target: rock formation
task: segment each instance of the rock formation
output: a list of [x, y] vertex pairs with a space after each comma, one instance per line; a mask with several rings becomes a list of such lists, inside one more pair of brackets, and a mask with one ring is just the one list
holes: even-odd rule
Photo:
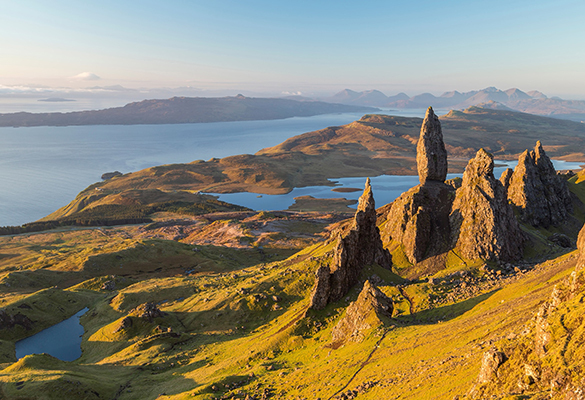
[[470, 160], [465, 170], [461, 187], [457, 190], [450, 219], [454, 246], [462, 256], [469, 259], [500, 260], [515, 260], [522, 256], [524, 237], [516, 220], [513, 211], [506, 198], [506, 191], [501, 182], [494, 177], [493, 172], [494, 165], [493, 156], [481, 148], [474, 158]]
[[478, 383], [480, 384], [489, 382], [497, 377], [497, 373], [499, 368], [507, 359], [506, 355], [502, 352], [496, 351], [492, 349], [484, 353], [481, 366], [480, 371], [478, 378]]
[[551, 225], [557, 225], [564, 221], [572, 211], [572, 202], [566, 181], [558, 176], [551, 161], [544, 151], [539, 140], [533, 151], [526, 151], [519, 156], [519, 161], [510, 180], [510, 185], [508, 191], [508, 198], [519, 210], [521, 220], [536, 227], [541, 226], [546, 228]]
[[449, 251], [450, 235], [449, 216], [455, 188], [444, 183], [447, 172], [447, 156], [443, 140], [440, 122], [433, 112], [432, 108], [429, 107], [421, 128], [420, 137], [417, 146], [417, 162], [419, 177], [421, 184], [402, 194], [399, 198], [395, 200], [386, 216], [386, 222], [383, 228], [382, 238], [385, 243], [392, 241], [401, 245], [405, 254], [411, 263], [417, 263], [429, 257]]
[[429, 181], [417, 186], [404, 193], [394, 201], [386, 217], [387, 221], [383, 228], [382, 238], [384, 242], [394, 241], [401, 244], [404, 252], [411, 263], [417, 263], [429, 257], [443, 253], [450, 249], [450, 224], [449, 217], [455, 190], [454, 188], [441, 182]]
[[362, 340], [366, 331], [383, 323], [382, 318], [390, 318], [393, 310], [393, 304], [391, 299], [389, 298], [368, 280], [364, 284], [363, 288], [359, 295], [357, 300], [348, 306], [345, 315], [333, 329], [332, 334], [333, 344], [340, 344], [346, 341], [358, 342]]
[[441, 125], [438, 118], [434, 113], [432, 107], [428, 107], [421, 129], [419, 140], [417, 144], [417, 166], [420, 183], [423, 184], [428, 181], [435, 181], [444, 182], [446, 178], [448, 166], [447, 165], [447, 154], [443, 140]]
[[506, 168], [499, 179], [502, 184], [506, 190], [507, 192], [510, 185], [510, 182], [514, 171], [510, 168]]
[[131, 310], [129, 314], [152, 322], [156, 318], [162, 317], [166, 315], [164, 312], [159, 309], [155, 304], [151, 302], [147, 302], [142, 304]]
[[316, 282], [311, 297], [311, 309], [321, 309], [331, 302], [339, 300], [348, 292], [350, 288], [358, 282], [360, 274], [364, 266], [376, 263], [382, 267], [390, 269], [392, 264], [389, 252], [383, 248], [379, 231], [376, 225], [377, 218], [374, 199], [369, 178], [363, 193], [359, 200], [358, 209], [352, 222], [344, 231], [340, 233], [334, 251], [333, 259], [330, 266], [322, 266], [318, 269]]

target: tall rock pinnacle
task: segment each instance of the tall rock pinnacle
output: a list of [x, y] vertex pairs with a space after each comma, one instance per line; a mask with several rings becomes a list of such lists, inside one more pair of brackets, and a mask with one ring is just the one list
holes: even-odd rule
[[350, 289], [354, 285], [358, 282], [360, 274], [364, 266], [376, 263], [382, 267], [390, 269], [392, 264], [390, 253], [383, 247], [379, 231], [376, 225], [377, 218], [374, 200], [369, 178], [363, 193], [359, 200], [358, 209], [353, 220], [349, 226], [340, 233], [334, 251], [333, 259], [330, 266], [321, 266], [317, 272], [317, 279], [311, 297], [311, 309], [321, 309], [331, 302], [340, 300]]
[[516, 260], [522, 256], [524, 237], [516, 220], [512, 208], [508, 203], [506, 195], [506, 190], [501, 182], [494, 177], [493, 170], [494, 166], [493, 156], [481, 148], [474, 158], [470, 160], [465, 170], [461, 187], [457, 190], [451, 214], [451, 227], [455, 245], [462, 256], [468, 259], [501, 260]]
[[432, 107], [428, 107], [421, 129], [420, 136], [417, 145], [417, 166], [420, 183], [424, 184], [427, 180], [445, 182], [448, 167], [447, 162], [447, 153], [444, 145], [441, 125], [439, 119], [434, 113]]

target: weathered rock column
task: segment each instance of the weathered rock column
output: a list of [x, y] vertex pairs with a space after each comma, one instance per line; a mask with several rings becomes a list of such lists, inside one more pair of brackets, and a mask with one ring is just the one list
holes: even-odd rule
[[331, 266], [322, 266], [317, 270], [316, 282], [311, 295], [311, 309], [323, 309], [328, 303], [340, 300], [359, 280], [360, 274], [364, 266], [376, 263], [382, 267], [390, 269], [392, 264], [390, 253], [383, 247], [379, 231], [376, 225], [377, 218], [375, 206], [370, 180], [367, 179], [364, 192], [359, 200], [358, 209], [350, 226], [338, 236]]
[[448, 168], [447, 159], [447, 154], [443, 140], [441, 125], [439, 119], [434, 113], [432, 107], [428, 107], [421, 129], [419, 140], [417, 144], [417, 167], [420, 183], [423, 184], [429, 181], [435, 181], [444, 182], [446, 178]]

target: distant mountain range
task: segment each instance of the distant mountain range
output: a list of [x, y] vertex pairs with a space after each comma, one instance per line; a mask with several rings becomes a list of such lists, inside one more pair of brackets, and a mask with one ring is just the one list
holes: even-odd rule
[[161, 100], [146, 100], [127, 104], [123, 107], [95, 110], [62, 113], [58, 112], [50, 113], [34, 113], [24, 112], [0, 114], [0, 127], [91, 125], [169, 124], [232, 121], [267, 120], [310, 116], [333, 113], [360, 112], [366, 113], [377, 111], [379, 109], [361, 105], [350, 105], [317, 101], [300, 101], [288, 99], [268, 98], [252, 98], [240, 95], [233, 97], [210, 98], [196, 97], [177, 97]]
[[509, 89], [504, 91], [493, 87], [489, 87], [481, 90], [465, 92], [452, 91], [444, 93], [437, 97], [430, 93], [424, 93], [410, 97], [403, 92], [393, 96], [388, 96], [377, 90], [371, 90], [359, 92], [346, 89], [331, 97], [320, 99], [327, 102], [351, 105], [359, 105], [390, 108], [425, 108], [429, 106], [436, 108], [461, 109], [480, 104], [495, 108], [488, 103], [495, 102], [514, 110], [534, 114], [578, 121], [585, 121], [585, 101], [564, 100], [557, 97], [550, 98], [538, 91], [524, 92], [516, 88]]

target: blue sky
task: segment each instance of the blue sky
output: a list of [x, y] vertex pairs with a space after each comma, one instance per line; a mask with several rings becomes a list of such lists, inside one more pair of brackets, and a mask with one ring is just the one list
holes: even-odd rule
[[332, 93], [347, 88], [357, 90], [378, 89], [389, 95], [404, 91], [411, 95], [427, 91], [437, 94], [447, 90], [465, 91], [493, 86], [503, 89], [539, 90], [549, 95], [585, 99], [585, 22], [585, 1], [552, 1], [342, 1], [257, 1], [253, 0], [159, 1], [64, 1], [0, 0], [0, 85], [78, 87], [120, 85], [133, 88], [190, 86], [205, 89], [229, 89], [260, 92], [317, 94]]

